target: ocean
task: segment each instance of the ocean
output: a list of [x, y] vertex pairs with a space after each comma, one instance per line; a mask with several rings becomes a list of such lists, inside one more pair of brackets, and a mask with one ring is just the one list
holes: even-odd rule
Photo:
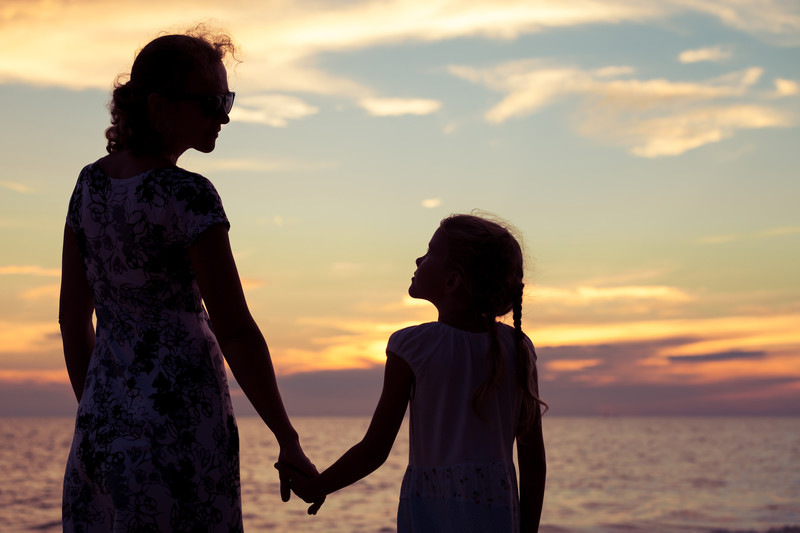
[[[800, 418], [727, 417], [585, 417], [559, 417], [544, 415], [544, 427], [548, 458], [547, 489], [540, 532], [547, 533], [688, 533], [765, 532], [800, 533]], [[394, 533], [396, 505], [408, 451], [407, 428], [402, 429], [387, 463], [367, 479], [330, 496], [317, 516], [307, 516], [305, 503], [295, 498], [285, 504], [280, 501], [276, 472], [273, 467], [278, 449], [270, 432], [257, 418], [240, 417], [242, 493], [245, 530], [252, 533], [266, 531], [350, 533]], [[63, 468], [69, 450], [73, 420], [65, 418], [0, 418], [0, 532], [60, 532], [60, 503]], [[322, 470], [364, 435], [369, 418], [323, 418], [299, 417], [293, 419], [307, 453]]]

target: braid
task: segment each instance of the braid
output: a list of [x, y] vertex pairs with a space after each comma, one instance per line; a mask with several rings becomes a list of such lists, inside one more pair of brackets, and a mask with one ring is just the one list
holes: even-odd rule
[[504, 372], [504, 363], [500, 343], [499, 343], [497, 322], [493, 316], [485, 315], [487, 320], [487, 324], [490, 335], [490, 344], [488, 354], [490, 361], [490, 367], [488, 376], [478, 388], [474, 391], [472, 399], [472, 406], [475, 411], [481, 418], [480, 407], [485, 397], [497, 387]]
[[514, 294], [513, 309], [513, 317], [517, 355], [517, 365], [519, 385], [523, 393], [522, 404], [522, 411], [520, 419], [520, 429], [527, 429], [541, 417], [543, 406], [545, 411], [549, 406], [538, 397], [538, 379], [533, 362], [536, 356], [535, 351], [529, 351], [521, 325], [522, 313], [522, 302], [524, 285], [520, 284], [519, 290]]
[[489, 367], [486, 378], [474, 392], [472, 398], [472, 406], [477, 415], [482, 418], [480, 408], [487, 396], [499, 386], [504, 373], [504, 361], [496, 318], [513, 311], [514, 335], [517, 357], [518, 385], [522, 394], [522, 410], [519, 422], [522, 428], [529, 427], [541, 414], [541, 407], [547, 405], [539, 399], [534, 354], [521, 325], [523, 292], [524, 262], [521, 246], [514, 234], [514, 230], [504, 223], [473, 215], [453, 215], [440, 222], [440, 229], [447, 238], [449, 260], [461, 273], [464, 285], [476, 312], [485, 318], [490, 341], [488, 353]]

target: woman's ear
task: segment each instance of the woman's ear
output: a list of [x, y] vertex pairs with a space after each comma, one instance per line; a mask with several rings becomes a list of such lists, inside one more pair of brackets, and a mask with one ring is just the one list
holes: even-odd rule
[[147, 104], [148, 116], [151, 126], [157, 130], [159, 125], [166, 123], [166, 114], [167, 100], [163, 95], [156, 93], [151, 93], [148, 97]]

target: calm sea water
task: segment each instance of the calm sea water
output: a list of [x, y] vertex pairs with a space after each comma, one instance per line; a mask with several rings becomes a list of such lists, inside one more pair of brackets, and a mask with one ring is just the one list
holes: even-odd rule
[[[800, 533], [800, 418], [562, 418], [545, 416], [545, 435], [548, 452], [548, 482], [543, 517], [542, 533], [765, 532]], [[372, 476], [331, 496], [317, 516], [306, 516], [304, 503], [296, 499], [284, 505], [279, 499], [276, 473], [272, 466], [278, 450], [270, 433], [256, 418], [240, 418], [244, 523], [248, 532], [272, 531], [354, 533], [394, 532], [396, 504], [408, 450], [407, 433], [404, 427], [386, 464]], [[72, 419], [0, 419], [0, 532], [60, 531], [61, 479], [71, 437]], [[364, 434], [368, 418], [295, 418], [295, 423], [307, 452], [321, 469], [328, 465]]]

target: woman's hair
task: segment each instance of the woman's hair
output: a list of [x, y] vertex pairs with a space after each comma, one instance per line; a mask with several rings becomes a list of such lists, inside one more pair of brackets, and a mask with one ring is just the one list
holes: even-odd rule
[[524, 284], [523, 253], [513, 227], [497, 219], [491, 220], [484, 216], [458, 214], [445, 218], [440, 224], [440, 230], [446, 238], [449, 261], [459, 272], [474, 305], [486, 322], [491, 336], [489, 355], [491, 362], [489, 375], [473, 394], [473, 409], [480, 415], [480, 407], [487, 395], [497, 387], [504, 371], [504, 367], [498, 335], [496, 318], [512, 311], [515, 333], [519, 386], [523, 393], [523, 409], [520, 423], [523, 428], [528, 427], [541, 415], [541, 408], [547, 406], [538, 396], [533, 353], [529, 351], [521, 326], [522, 304]]
[[235, 59], [236, 47], [228, 35], [221, 33], [211, 33], [202, 24], [182, 34], [163, 35], [148, 43], [138, 54], [134, 61], [128, 80], [123, 83], [124, 75], [120, 75], [115, 83], [110, 104], [111, 126], [105, 132], [108, 153], [129, 149], [136, 155], [157, 154], [163, 149], [163, 140], [157, 127], [152, 124], [148, 115], [148, 99], [151, 94], [159, 94], [170, 97], [187, 95], [187, 86], [191, 73], [197, 72], [202, 76], [215, 77], [217, 66], [229, 55]]

